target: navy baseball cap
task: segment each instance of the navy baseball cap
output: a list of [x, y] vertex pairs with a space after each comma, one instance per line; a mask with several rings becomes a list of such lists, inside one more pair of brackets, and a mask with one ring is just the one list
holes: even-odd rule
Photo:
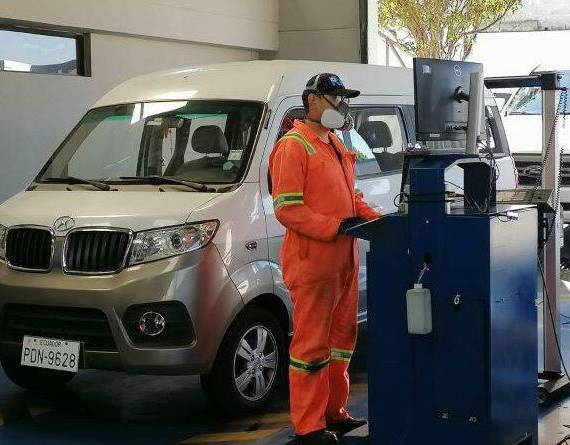
[[321, 94], [351, 98], [357, 97], [360, 93], [360, 91], [346, 88], [338, 75], [330, 73], [321, 73], [310, 78], [306, 86], [306, 90], [315, 91]]

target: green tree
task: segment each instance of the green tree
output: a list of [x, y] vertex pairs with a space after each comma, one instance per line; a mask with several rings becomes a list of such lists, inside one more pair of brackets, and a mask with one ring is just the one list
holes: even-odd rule
[[485, 31], [500, 23], [506, 15], [520, 8], [522, 0], [379, 0], [379, 26], [389, 32], [389, 38], [393, 38], [394, 42], [418, 57], [465, 60], [471, 52], [478, 33]]

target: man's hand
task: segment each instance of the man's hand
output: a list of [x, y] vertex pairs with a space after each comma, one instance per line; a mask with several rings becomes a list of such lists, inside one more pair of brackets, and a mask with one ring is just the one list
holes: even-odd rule
[[367, 220], [363, 218], [359, 217], [351, 217], [341, 221], [340, 226], [339, 224], [338, 234], [345, 234], [347, 230], [351, 229], [353, 227], [361, 224], [367, 222]]

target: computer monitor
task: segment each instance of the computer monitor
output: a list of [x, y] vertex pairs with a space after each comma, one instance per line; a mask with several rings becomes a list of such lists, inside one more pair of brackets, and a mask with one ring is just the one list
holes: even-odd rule
[[483, 73], [483, 65], [478, 63], [433, 59], [415, 58], [413, 66], [414, 72], [414, 84], [416, 135], [418, 141], [466, 141], [468, 119], [470, 80], [471, 73]]

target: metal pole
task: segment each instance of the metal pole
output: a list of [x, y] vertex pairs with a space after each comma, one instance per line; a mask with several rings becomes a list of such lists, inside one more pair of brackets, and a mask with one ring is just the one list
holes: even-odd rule
[[482, 118], [484, 102], [483, 97], [484, 92], [483, 79], [483, 73], [479, 72], [475, 72], [470, 74], [470, 86], [469, 93], [468, 116], [467, 137], [466, 146], [466, 153], [478, 154], [477, 137], [479, 136], [481, 129], [481, 118]]
[[[544, 248], [543, 261], [545, 277], [545, 284], [549, 299], [544, 293], [543, 300], [544, 342], [544, 372], [560, 374], [562, 370], [556, 337], [560, 340], [560, 250], [561, 246], [560, 217], [559, 208], [555, 213], [547, 217], [546, 230], [552, 228], [548, 241]], [[545, 163], [542, 178], [542, 187], [546, 189], [558, 190], [560, 163], [560, 142], [558, 128], [553, 129], [560, 98], [560, 90], [543, 90], [543, 163], [548, 145], [550, 144], [549, 153]], [[553, 192], [552, 204], [557, 204], [555, 194]]]

